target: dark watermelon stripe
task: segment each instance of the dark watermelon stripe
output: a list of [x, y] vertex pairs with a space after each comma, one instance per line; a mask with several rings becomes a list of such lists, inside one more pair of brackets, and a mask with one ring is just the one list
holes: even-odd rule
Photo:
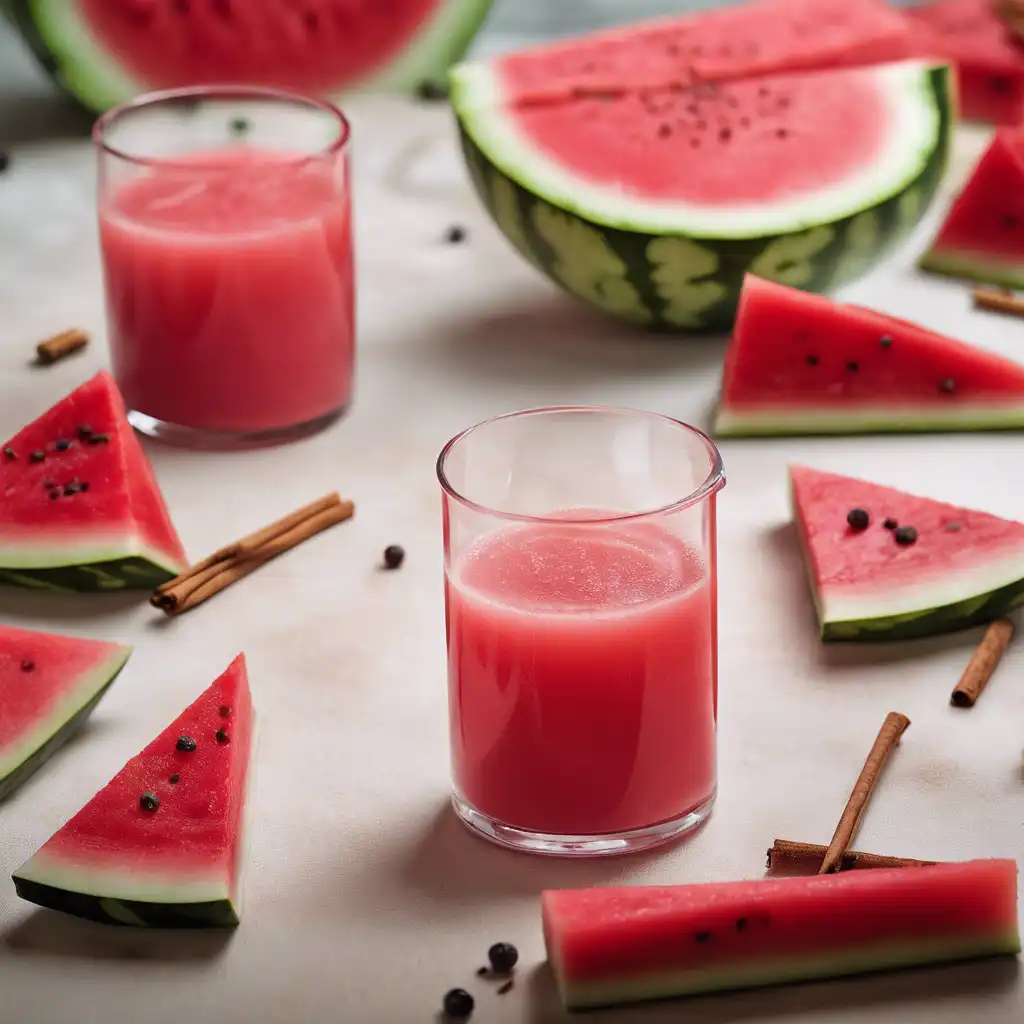
[[76, 732], [92, 712], [124, 669], [123, 663], [98, 693], [72, 718], [63, 726], [40, 748], [5, 777], [0, 778], [0, 801], [2, 801], [25, 782]]
[[[798, 231], [747, 239], [688, 238], [674, 235], [660, 236], [610, 227], [549, 203], [497, 168], [460, 121], [461, 146], [474, 188], [493, 219], [515, 247], [564, 289], [603, 311], [659, 331], [713, 332], [728, 329], [733, 323], [744, 275], [748, 273], [823, 294], [856, 278], [902, 240], [918, 224], [936, 196], [948, 163], [955, 112], [952, 75], [944, 65], [926, 71], [926, 87], [939, 115], [938, 144], [915, 179], [881, 201], [839, 221], [805, 225]], [[561, 266], [558, 252], [548, 239], [556, 229], [586, 248], [588, 268]], [[659, 276], [665, 281], [670, 300], [658, 291]]]
[[51, 568], [13, 569], [0, 566], [0, 584], [43, 591], [72, 593], [89, 592], [112, 592], [122, 590], [150, 591], [175, 577], [170, 571], [144, 558], [134, 556], [126, 558], [84, 565], [73, 565]]
[[106, 924], [133, 927], [173, 928], [233, 927], [238, 925], [239, 919], [231, 901], [223, 900], [194, 903], [169, 904], [105, 898], [61, 889], [15, 877], [15, 888], [19, 897], [37, 905]]

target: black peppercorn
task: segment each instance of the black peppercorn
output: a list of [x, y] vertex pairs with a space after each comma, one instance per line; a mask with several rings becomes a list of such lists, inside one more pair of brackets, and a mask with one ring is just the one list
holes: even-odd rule
[[472, 1014], [475, 1004], [473, 997], [466, 990], [459, 988], [455, 988], [446, 993], [443, 1000], [443, 1010], [446, 1016], [455, 1019], [466, 1019]]
[[401, 566], [404, 560], [405, 552], [403, 548], [399, 545], [390, 545], [384, 551], [383, 557], [385, 567], [389, 569], [395, 569]]
[[467, 235], [466, 229], [458, 225], [452, 225], [447, 230], [445, 234], [445, 241], [449, 244], [458, 244], [464, 241]]
[[499, 942], [492, 945], [488, 950], [488, 957], [491, 967], [495, 973], [502, 974], [510, 973], [516, 965], [519, 956], [517, 948], [510, 943]]

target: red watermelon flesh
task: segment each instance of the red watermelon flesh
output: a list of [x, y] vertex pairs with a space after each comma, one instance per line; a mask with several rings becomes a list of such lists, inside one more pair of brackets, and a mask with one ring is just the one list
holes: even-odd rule
[[[789, 467], [793, 510], [824, 639], [891, 639], [949, 631], [998, 618], [1024, 601], [1024, 524], [909, 493], [890, 487], [803, 466]], [[870, 521], [866, 529], [854, 529], [846, 518], [854, 508], [867, 511]], [[917, 540], [901, 544], [900, 528], [914, 528]]]
[[1024, 130], [1004, 128], [998, 131], [961, 192], [956, 198], [937, 236], [920, 262], [923, 269], [1010, 287], [1024, 288]]
[[1016, 862], [992, 859], [908, 869], [885, 869], [820, 876], [658, 887], [595, 888], [543, 892], [542, 911], [546, 949], [566, 1007], [572, 1009], [836, 976], [1019, 952]]
[[320, 94], [331, 93], [367, 77], [400, 54], [442, 5], [444, 0], [304, 0], [300, 5], [289, 0], [218, 0], [191, 4], [177, 0], [72, 0], [93, 36], [121, 65], [152, 88], [168, 88], [207, 83], [239, 83], [274, 85]]
[[[125, 586], [149, 589], [181, 571], [188, 564], [149, 461], [126, 418], [123, 401], [111, 375], [101, 371], [5, 443], [0, 454], [0, 488], [4, 497], [0, 510], [0, 580], [55, 589], [112, 589]], [[103, 565], [94, 571], [75, 567]], [[121, 574], [122, 563], [130, 563]]]
[[920, 28], [920, 54], [954, 61], [957, 71], [960, 113], [965, 119], [1012, 125], [1024, 121], [1024, 47], [1018, 44], [996, 12], [993, 0], [940, 0], [938, 2], [912, 7], [906, 12]]
[[913, 32], [906, 21], [881, 0], [761, 0], [751, 3], [603, 31], [580, 38], [519, 51], [496, 62], [503, 93], [510, 100], [540, 102], [592, 93], [645, 87], [664, 88], [711, 80], [721, 81], [796, 70], [830, 68], [899, 60], [918, 53]]
[[[244, 852], [243, 815], [250, 773], [254, 720], [244, 656], [240, 654], [222, 675], [159, 736], [135, 757], [24, 865], [14, 875], [20, 896], [45, 906], [112, 923], [169, 926], [237, 923], [240, 867]], [[147, 793], [160, 801], [155, 809], [145, 809], [140, 802]], [[195, 750], [181, 750], [183, 736], [195, 742]]]
[[10, 627], [0, 627], [0, 800], [7, 796], [37, 770], [86, 719], [123, 667], [131, 653], [131, 647], [114, 643], [42, 633]]
[[720, 399], [714, 427], [719, 436], [846, 433], [878, 431], [950, 430], [1024, 426], [1024, 365], [881, 312], [841, 303], [749, 275], [745, 278], [737, 319], [725, 361]]

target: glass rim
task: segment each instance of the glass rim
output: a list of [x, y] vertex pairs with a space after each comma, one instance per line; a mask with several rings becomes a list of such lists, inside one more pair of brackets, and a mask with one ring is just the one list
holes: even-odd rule
[[224, 84], [220, 85], [199, 85], [152, 91], [140, 94], [111, 108], [99, 116], [94, 123], [91, 132], [92, 141], [100, 151], [124, 161], [141, 166], [182, 167], [199, 166], [187, 158], [147, 157], [131, 153], [110, 143], [107, 137], [112, 126], [122, 117], [146, 108], [180, 100], [223, 99], [265, 100], [285, 102], [319, 110], [334, 118], [338, 132], [329, 144], [309, 151], [282, 163], [296, 163], [333, 157], [346, 148], [351, 136], [351, 124], [340, 107], [326, 100], [295, 91], [268, 86]]
[[[441, 449], [436, 462], [436, 472], [443, 493], [463, 506], [476, 512], [509, 521], [540, 523], [604, 524], [631, 520], [680, 511], [696, 506], [718, 491], [726, 483], [722, 456], [712, 438], [702, 430], [681, 420], [659, 413], [627, 407], [599, 405], [559, 405], [530, 408], [494, 416], [474, 424], [451, 437]], [[699, 439], [709, 457], [710, 469], [702, 483], [687, 495], [659, 506], [607, 516], [596, 517], [548, 516], [512, 512], [494, 508], [475, 501], [457, 490], [448, 478], [446, 464], [448, 458], [458, 444], [475, 432], [493, 424], [507, 420], [554, 413], [593, 413], [635, 417], [663, 422]]]

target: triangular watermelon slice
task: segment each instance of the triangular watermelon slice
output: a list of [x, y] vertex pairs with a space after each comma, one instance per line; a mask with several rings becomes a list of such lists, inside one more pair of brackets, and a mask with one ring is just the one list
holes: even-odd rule
[[223, 674], [155, 740], [135, 757], [24, 865], [13, 876], [20, 897], [37, 904], [106, 923], [163, 927], [231, 926], [238, 923], [240, 871], [244, 854], [244, 813], [250, 774], [254, 718], [244, 658], [240, 654]]
[[935, 240], [920, 260], [921, 268], [941, 274], [1015, 288], [1024, 288], [1024, 129], [999, 129], [964, 187], [955, 200]]
[[823, 640], [892, 640], [943, 633], [991, 621], [1024, 603], [1024, 524], [906, 493], [894, 488], [800, 466], [789, 467], [793, 508]]
[[0, 627], [0, 801], [12, 793], [58, 749], [88, 717], [120, 672], [131, 654], [132, 647], [113, 643], [42, 633], [10, 627]]
[[900, 319], [746, 275], [731, 343], [725, 359], [721, 394], [713, 428], [718, 437], [1005, 429], [1024, 427], [1024, 365]]
[[101, 371], [0, 447], [0, 582], [46, 590], [83, 591], [129, 588], [149, 590], [179, 574], [186, 566], [186, 558], [149, 462], [125, 415], [124, 403], [111, 375]]

